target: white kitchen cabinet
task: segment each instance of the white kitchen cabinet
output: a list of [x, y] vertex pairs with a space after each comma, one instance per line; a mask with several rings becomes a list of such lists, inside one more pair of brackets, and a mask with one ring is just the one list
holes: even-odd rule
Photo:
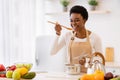
[[57, 52], [59, 53], [53, 56], [50, 55], [51, 53], [50, 54], [52, 46], [55, 38], [56, 38], [56, 36], [50, 35], [40, 35], [42, 36], [38, 36], [36, 39], [36, 51], [35, 58], [36, 64], [35, 64], [33, 69], [31, 70], [38, 72], [49, 72], [53, 71], [58, 72], [64, 72], [64, 68], [65, 56], [64, 58], [66, 51], [65, 53], [64, 47], [61, 51]]

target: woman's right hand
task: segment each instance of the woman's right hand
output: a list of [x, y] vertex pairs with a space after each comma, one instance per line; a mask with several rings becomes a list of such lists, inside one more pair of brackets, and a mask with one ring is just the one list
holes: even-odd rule
[[59, 25], [56, 21], [55, 28], [56, 34], [60, 36], [62, 28], [61, 29], [60, 23]]

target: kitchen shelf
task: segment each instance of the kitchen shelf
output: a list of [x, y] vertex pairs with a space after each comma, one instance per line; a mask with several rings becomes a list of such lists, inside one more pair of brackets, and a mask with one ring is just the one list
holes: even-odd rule
[[[111, 12], [107, 10], [97, 10], [95, 11], [88, 11], [90, 15], [91, 14], [107, 14]], [[55, 15], [53, 16], [58, 15], [66, 15], [67, 14], [68, 16], [69, 12], [51, 12], [49, 13], [45, 13], [45, 15], [52, 15], [50, 16]]]
[[45, 15], [65, 15], [70, 13], [67, 12], [48, 12], [50, 13], [45, 13]]
[[89, 11], [90, 14], [107, 14], [111, 12], [108, 10], [96, 10], [94, 11]]

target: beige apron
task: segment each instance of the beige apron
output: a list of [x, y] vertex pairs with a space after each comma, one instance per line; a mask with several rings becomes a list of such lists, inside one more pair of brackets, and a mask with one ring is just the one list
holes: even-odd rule
[[[79, 57], [80, 55], [83, 56], [83, 54], [91, 54], [92, 50], [90, 43], [88, 32], [89, 31], [86, 31], [86, 35], [87, 37], [86, 42], [74, 42], [74, 40], [71, 40], [69, 46], [69, 57], [70, 63], [75, 64], [79, 64], [79, 59], [74, 59], [75, 57]], [[81, 72], [87, 72], [87, 69], [83, 66], [85, 65], [81, 65]]]

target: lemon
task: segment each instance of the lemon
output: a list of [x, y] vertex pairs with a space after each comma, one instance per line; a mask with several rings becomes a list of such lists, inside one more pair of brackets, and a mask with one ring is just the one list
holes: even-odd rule
[[7, 79], [8, 78], [12, 78], [13, 71], [7, 71], [6, 74]]
[[21, 69], [20, 67], [20, 73], [22, 77], [23, 75], [28, 73], [28, 69], [24, 67], [22, 67]]
[[21, 76], [19, 72], [20, 71], [14, 71], [12, 75], [12, 78], [15, 80], [20, 80]]
[[15, 72], [19, 72], [20, 74], [20, 68], [18, 68], [13, 71]]

